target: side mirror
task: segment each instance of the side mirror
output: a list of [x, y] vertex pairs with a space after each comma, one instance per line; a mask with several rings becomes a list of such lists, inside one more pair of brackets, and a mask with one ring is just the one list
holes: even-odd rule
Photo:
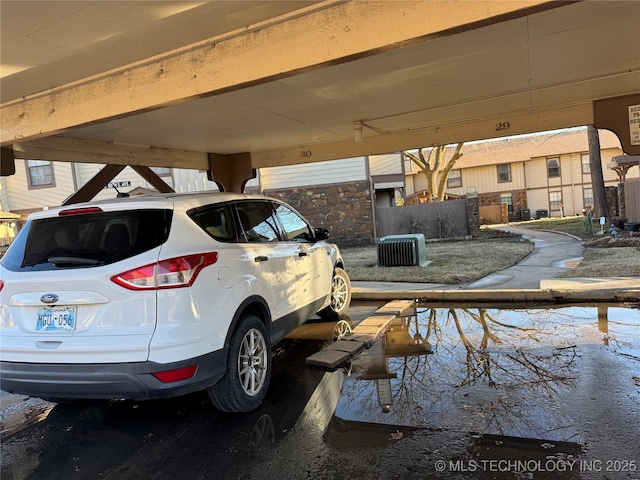
[[314, 228], [314, 236], [316, 241], [327, 240], [329, 237], [329, 232], [327, 229], [321, 228]]

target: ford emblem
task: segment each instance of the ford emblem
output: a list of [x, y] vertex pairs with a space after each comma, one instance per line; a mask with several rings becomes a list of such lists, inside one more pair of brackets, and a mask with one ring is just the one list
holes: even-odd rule
[[59, 299], [58, 295], [52, 294], [46, 294], [39, 298], [40, 299], [42, 303], [49, 304], [56, 303]]

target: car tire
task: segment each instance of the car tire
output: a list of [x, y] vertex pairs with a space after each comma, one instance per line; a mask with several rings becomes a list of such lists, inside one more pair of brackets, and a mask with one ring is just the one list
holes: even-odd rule
[[226, 374], [219, 382], [207, 389], [207, 393], [214, 407], [224, 412], [248, 412], [257, 408], [262, 402], [267, 392], [270, 380], [272, 364], [270, 340], [266, 327], [259, 317], [249, 314], [241, 318], [230, 340], [226, 364]]
[[336, 268], [334, 274], [332, 285], [331, 300], [331, 304], [327, 307], [319, 312], [318, 313], [319, 316], [324, 319], [336, 320], [347, 314], [351, 301], [351, 282], [346, 272], [340, 268]]

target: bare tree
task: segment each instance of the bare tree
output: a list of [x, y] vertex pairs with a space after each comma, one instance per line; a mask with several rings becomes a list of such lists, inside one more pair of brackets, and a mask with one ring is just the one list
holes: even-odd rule
[[[459, 142], [456, 146], [451, 156], [447, 160], [446, 155], [452, 150], [443, 145], [419, 149], [417, 154], [407, 151], [403, 153], [407, 157], [421, 169], [426, 178], [428, 187], [427, 202], [436, 202], [444, 200], [447, 184], [448, 177], [456, 162], [463, 154], [462, 152], [463, 142]], [[425, 150], [427, 152], [425, 157]]]
[[590, 169], [594, 203], [594, 215], [598, 217], [607, 216], [609, 211], [607, 201], [602, 166], [600, 145], [598, 131], [593, 125], [588, 125], [587, 131], [588, 135]]

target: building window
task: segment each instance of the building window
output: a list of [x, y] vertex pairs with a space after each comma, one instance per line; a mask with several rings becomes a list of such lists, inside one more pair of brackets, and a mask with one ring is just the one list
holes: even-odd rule
[[498, 182], [501, 183], [511, 182], [511, 166], [512, 165], [508, 164], [497, 165], [498, 175]]
[[583, 191], [583, 204], [585, 209], [593, 209], [594, 202], [593, 197], [593, 192], [592, 188], [584, 188]]
[[590, 166], [590, 158], [589, 154], [581, 154], [581, 158], [582, 172], [584, 174], [589, 174], [591, 173]]
[[561, 192], [557, 191], [559, 192], [550, 192], [549, 195], [550, 210], [552, 211], [557, 210], [561, 210], [562, 206], [563, 206], [562, 201], [562, 196]]
[[508, 213], [511, 214], [514, 212], [513, 207], [513, 203], [512, 194], [508, 193], [510, 194], [501, 194], [500, 198], [500, 202], [502, 203], [506, 203], [508, 208]]
[[53, 168], [50, 161], [36, 160], [27, 160], [28, 182], [30, 188], [49, 187], [54, 186]]
[[157, 175], [161, 177], [165, 176], [170, 176], [171, 174], [171, 169], [167, 167], [151, 167], [149, 168], [157, 174]]
[[560, 165], [559, 158], [549, 158], [548, 160], [547, 158], [547, 163], [548, 177], [559, 177], [560, 175]]
[[455, 169], [450, 171], [447, 180], [447, 188], [455, 188], [462, 187], [461, 169]]

